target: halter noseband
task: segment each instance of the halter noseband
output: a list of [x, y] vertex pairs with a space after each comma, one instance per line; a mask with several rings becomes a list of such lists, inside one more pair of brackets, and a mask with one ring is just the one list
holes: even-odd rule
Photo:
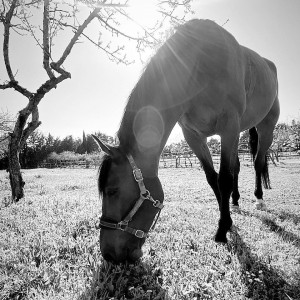
[[101, 217], [99, 222], [100, 228], [107, 228], [119, 230], [127, 232], [134, 235], [138, 238], [144, 238], [148, 236], [148, 232], [127, 226], [134, 216], [145, 200], [151, 201], [154, 207], [158, 209], [156, 219], [150, 227], [149, 231], [154, 229], [161, 211], [164, 206], [159, 200], [154, 200], [150, 193], [146, 188], [143, 180], [143, 176], [141, 170], [137, 166], [132, 156], [127, 154], [128, 159], [133, 171], [133, 175], [135, 180], [138, 184], [140, 191], [140, 196], [131, 210], [123, 220], [119, 222], [110, 222], [106, 221]]

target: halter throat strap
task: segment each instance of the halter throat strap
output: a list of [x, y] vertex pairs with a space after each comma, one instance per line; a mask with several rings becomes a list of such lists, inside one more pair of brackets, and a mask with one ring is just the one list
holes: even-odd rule
[[106, 221], [101, 217], [99, 222], [100, 228], [102, 227], [124, 231], [134, 235], [138, 238], [144, 238], [148, 236], [148, 232], [133, 228], [128, 226], [129, 222], [130, 222], [145, 200], [151, 201], [154, 207], [158, 209], [158, 212], [154, 222], [153, 223], [150, 228], [149, 231], [154, 229], [161, 211], [164, 206], [159, 200], [154, 200], [150, 193], [146, 188], [144, 183], [143, 176], [141, 170], [137, 166], [132, 156], [130, 154], [126, 156], [132, 168], [134, 178], [138, 185], [140, 190], [140, 196], [136, 202], [134, 206], [122, 221], [118, 222], [110, 222]]

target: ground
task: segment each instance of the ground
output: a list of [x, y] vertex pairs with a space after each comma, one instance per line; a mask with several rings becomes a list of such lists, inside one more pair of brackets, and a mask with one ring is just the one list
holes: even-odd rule
[[155, 230], [151, 234], [144, 247], [144, 256], [140, 262], [134, 265], [123, 265], [115, 266], [102, 260], [99, 248], [99, 231], [94, 227], [101, 212], [101, 203], [98, 197], [96, 183], [97, 169], [46, 169], [24, 170], [25, 188], [26, 197], [16, 204], [9, 204], [9, 186], [7, 173], [0, 170], [0, 299], [178, 299], [300, 299], [300, 160], [284, 159], [279, 166], [270, 165], [270, 173], [272, 189], [265, 191], [265, 199], [268, 209], [265, 213], [254, 209], [254, 172], [250, 162], [243, 160], [239, 184], [241, 193], [240, 212], [232, 212], [234, 227], [228, 235], [228, 245], [216, 244], [213, 239], [216, 230], [219, 215], [215, 198], [205, 179], [203, 171], [198, 168], [161, 168], [159, 173], [165, 193], [165, 207]]

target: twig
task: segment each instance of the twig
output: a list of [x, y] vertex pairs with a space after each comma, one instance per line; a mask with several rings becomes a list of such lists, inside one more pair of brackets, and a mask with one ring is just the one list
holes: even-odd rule
[[100, 9], [101, 8], [95, 8], [93, 12], [92, 11], [86, 20], [85, 20], [83, 24], [79, 26], [73, 37], [64, 51], [60, 59], [55, 63], [51, 63], [51, 67], [58, 72], [62, 74], [60, 71], [58, 71], [65, 60], [70, 53], [72, 49], [79, 37], [83, 32], [84, 30], [88, 25], [97, 15]]
[[129, 39], [133, 40], [138, 41], [142, 40], [142, 38], [130, 36], [114, 27], [111, 25], [101, 17], [102, 16], [97, 15], [98, 20], [101, 22], [102, 22], [109, 28], [114, 32], [123, 36]]

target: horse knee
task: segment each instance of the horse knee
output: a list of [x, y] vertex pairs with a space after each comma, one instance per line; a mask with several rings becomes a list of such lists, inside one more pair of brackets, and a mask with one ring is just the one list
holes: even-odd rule
[[218, 180], [218, 184], [220, 192], [223, 195], [231, 194], [233, 190], [233, 175], [229, 172], [220, 172], [219, 175]]

